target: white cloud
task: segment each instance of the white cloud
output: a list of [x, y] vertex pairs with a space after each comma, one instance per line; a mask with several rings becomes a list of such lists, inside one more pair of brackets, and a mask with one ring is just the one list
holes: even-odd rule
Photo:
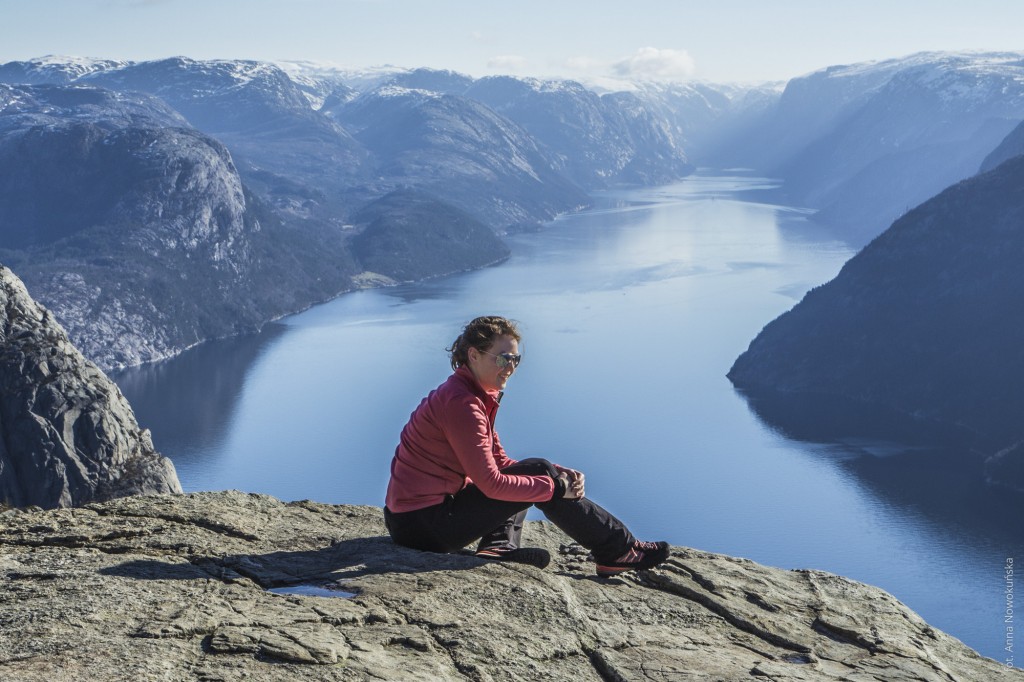
[[586, 56], [569, 57], [564, 63], [565, 67], [573, 71], [584, 73], [593, 73], [607, 70], [608, 64], [599, 60]]
[[488, 60], [487, 67], [490, 69], [513, 73], [526, 71], [529, 66], [529, 60], [524, 57], [517, 55], [499, 55]]
[[617, 76], [637, 80], [660, 80], [664, 81], [685, 80], [692, 77], [696, 69], [695, 61], [685, 50], [665, 49], [650, 47], [645, 47], [640, 49], [633, 55], [616, 62], [611, 65], [612, 72]]

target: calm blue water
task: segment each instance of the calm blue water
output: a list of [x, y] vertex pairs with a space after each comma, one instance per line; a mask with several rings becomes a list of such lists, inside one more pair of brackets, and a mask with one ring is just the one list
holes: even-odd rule
[[509, 384], [496, 426], [512, 457], [543, 456], [586, 472], [588, 495], [620, 516], [639, 536], [750, 558], [772, 566], [823, 569], [886, 588], [937, 626], [992, 658], [1004, 659], [1003, 568], [1008, 556], [1024, 562], [1020, 500], [964, 485], [958, 474], [890, 463], [893, 448], [871, 443], [813, 444], [790, 441], [757, 420], [724, 375], [762, 326], [796, 303], [806, 290], [833, 277], [852, 252], [811, 224], [800, 210], [746, 201], [739, 191], [766, 186], [762, 180], [740, 177], [698, 177], [658, 189], [601, 194], [596, 210], [558, 220], [542, 233], [511, 237], [512, 258], [498, 267], [414, 285], [353, 293], [270, 326], [264, 334], [205, 345], [170, 361], [115, 376], [161, 451], [172, 458], [187, 491], [234, 488], [294, 499], [381, 505], [397, 434], [421, 398], [449, 374], [445, 349], [466, 321], [479, 314], [502, 314], [522, 321], [524, 361]]

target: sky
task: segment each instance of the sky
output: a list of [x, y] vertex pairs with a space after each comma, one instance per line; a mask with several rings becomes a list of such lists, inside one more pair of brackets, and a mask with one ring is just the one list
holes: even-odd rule
[[782, 81], [829, 66], [897, 57], [921, 51], [1001, 50], [1024, 51], [1024, 3], [1020, 0], [711, 0], [561, 0], [501, 2], [467, 0], [0, 0], [0, 63], [50, 55], [142, 60], [184, 56], [200, 59], [253, 59], [273, 61], [313, 61], [351, 69], [385, 65], [450, 69], [477, 77], [500, 74], [587, 79], [620, 78], [642, 80], [744, 82]]

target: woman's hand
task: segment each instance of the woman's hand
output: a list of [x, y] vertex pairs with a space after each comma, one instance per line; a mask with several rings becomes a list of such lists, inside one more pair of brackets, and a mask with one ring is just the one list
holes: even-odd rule
[[585, 483], [583, 473], [578, 471], [561, 467], [559, 477], [565, 481], [566, 492], [564, 497], [567, 499], [579, 499], [584, 497], [585, 493]]

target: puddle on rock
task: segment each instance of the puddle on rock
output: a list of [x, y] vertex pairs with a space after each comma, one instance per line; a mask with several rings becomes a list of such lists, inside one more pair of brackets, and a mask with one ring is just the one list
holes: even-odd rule
[[286, 595], [314, 596], [336, 598], [351, 598], [356, 596], [355, 593], [319, 585], [303, 584], [292, 585], [270, 588], [267, 591], [277, 594]]

